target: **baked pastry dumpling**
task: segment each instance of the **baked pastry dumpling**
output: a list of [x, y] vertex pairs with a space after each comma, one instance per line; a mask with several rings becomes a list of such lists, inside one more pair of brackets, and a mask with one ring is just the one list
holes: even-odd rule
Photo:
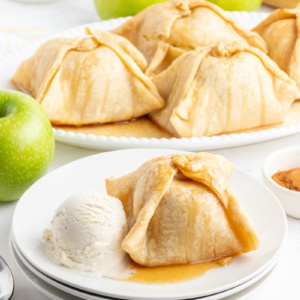
[[153, 5], [138, 14], [112, 32], [122, 35], [131, 41], [144, 55], [150, 64], [148, 73], [156, 72], [157, 73], [166, 67], [177, 57], [187, 50], [191, 50], [198, 46], [213, 46], [220, 41], [226, 44], [230, 44], [235, 41], [243, 41], [264, 51], [267, 51], [266, 45], [261, 37], [255, 33], [245, 29], [240, 25], [223, 10], [217, 6], [209, 2], [202, 0], [178, 0], [174, 1], [170, 1], [160, 4]]
[[138, 264], [149, 267], [167, 265], [184, 264], [211, 261], [224, 257], [248, 252], [257, 249], [259, 243], [254, 227], [242, 207], [228, 180], [233, 170], [233, 165], [223, 157], [206, 153], [187, 155], [171, 155], [153, 159], [147, 162], [132, 173], [116, 179], [112, 178], [105, 181], [108, 194], [118, 198], [122, 201], [128, 220], [130, 231], [123, 241], [122, 247], [131, 257]]
[[163, 100], [159, 94], [156, 87], [144, 72], [148, 64], [143, 56], [129, 41], [122, 37], [108, 32], [103, 32], [88, 28], [87, 33], [93, 37], [69, 39], [63, 38], [51, 40], [42, 45], [33, 56], [21, 64], [13, 77], [12, 81], [33, 95], [42, 106], [53, 124], [73, 125], [78, 126], [90, 124], [123, 121], [138, 117], [156, 109], [161, 108], [164, 104]]
[[262, 36], [266, 42], [269, 48], [269, 55], [279, 66], [282, 70], [286, 72], [289, 76], [295, 80], [300, 89], [300, 4], [294, 9], [280, 9], [276, 10], [272, 13], [256, 27], [252, 30]]
[[154, 77], [154, 81], [166, 102], [165, 107], [151, 114], [151, 118], [159, 125], [170, 133], [178, 137], [193, 137], [210, 136], [222, 133], [235, 132], [282, 122], [289, 111], [291, 104], [299, 95], [299, 91], [294, 81], [287, 76], [268, 56], [258, 49], [238, 43], [226, 48], [220, 44], [215, 47], [202, 48], [187, 52], [175, 60], [166, 70]]

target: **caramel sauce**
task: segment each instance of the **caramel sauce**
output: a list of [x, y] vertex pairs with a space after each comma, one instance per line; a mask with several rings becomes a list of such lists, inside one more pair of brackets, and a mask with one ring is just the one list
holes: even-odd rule
[[123, 137], [148, 138], [171, 138], [172, 136], [150, 120], [150, 119], [146, 117], [142, 117], [135, 120], [117, 123], [110, 123], [99, 125], [87, 125], [79, 127], [71, 126], [63, 126], [53, 125], [53, 128], [58, 129], [62, 129], [66, 131], [71, 131], [76, 133], [91, 134], [98, 136], [102, 135], [105, 136]]
[[133, 265], [136, 271], [134, 275], [124, 281], [132, 282], [148, 284], [159, 284], [176, 283], [194, 279], [199, 277], [211, 270], [225, 266], [229, 265], [232, 261], [232, 257], [227, 257], [215, 261], [195, 264], [179, 265], [156, 267], [150, 268], [139, 265], [133, 262]]
[[[123, 137], [148, 138], [172, 138], [173, 136], [159, 127], [159, 126], [154, 123], [147, 117], [142, 117], [135, 120], [123, 122], [115, 123], [110, 123], [98, 125], [87, 125], [79, 127], [71, 126], [53, 125], [53, 128], [58, 129], [62, 129], [66, 131], [70, 131], [75, 133], [92, 134], [98, 136], [102, 135], [105, 136]], [[283, 123], [266, 126], [259, 127], [247, 130], [235, 132], [236, 133], [246, 133], [258, 131], [264, 129], [269, 129], [279, 127], [283, 125], [291, 124], [296, 122], [300, 122], [300, 101], [295, 101], [292, 106], [290, 111]], [[226, 133], [230, 134], [231, 132]]]

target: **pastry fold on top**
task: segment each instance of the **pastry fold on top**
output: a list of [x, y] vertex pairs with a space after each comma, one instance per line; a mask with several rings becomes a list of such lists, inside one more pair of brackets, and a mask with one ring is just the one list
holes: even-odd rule
[[130, 231], [123, 241], [122, 247], [136, 263], [149, 267], [212, 261], [224, 257], [248, 252], [257, 249], [259, 243], [254, 226], [242, 207], [240, 202], [229, 182], [229, 178], [233, 170], [233, 165], [223, 157], [206, 153], [185, 155], [173, 155], [156, 158], [148, 161], [135, 171], [122, 177], [106, 179], [106, 186], [108, 194], [118, 198], [122, 201], [127, 217]]
[[243, 41], [252, 46], [257, 47], [263, 51], [267, 52], [267, 48], [265, 42], [259, 35], [244, 28], [222, 9], [212, 3], [202, 0], [176, 0], [150, 6], [116, 29], [113, 32], [123, 36], [130, 40], [143, 54], [146, 58], [150, 65], [147, 71], [148, 74], [157, 73], [164, 69], [177, 57], [186, 51], [195, 49], [196, 47], [213, 46], [218, 42], [229, 44], [236, 41]]
[[215, 47], [199, 48], [185, 53], [175, 60], [166, 70], [154, 77], [153, 81], [157, 86], [166, 103], [162, 109], [150, 114], [151, 118], [161, 127], [177, 137], [193, 137], [210, 136], [223, 133], [236, 132], [282, 122], [289, 111], [294, 100], [299, 97], [299, 91], [294, 81], [285, 73], [264, 53], [256, 48], [247, 46], [243, 43], [237, 43], [229, 47], [219, 44]]
[[103, 32], [89, 28], [85, 31], [93, 37], [69, 39], [63, 38], [51, 40], [42, 45], [33, 56], [21, 64], [13, 77], [12, 81], [33, 95], [45, 110], [52, 124], [74, 125], [78, 126], [89, 124], [124, 121], [144, 115], [163, 106], [164, 102], [154, 84], [144, 73], [147, 63], [143, 56], [129, 41], [122, 37], [108, 32]]
[[300, 89], [300, 4], [294, 9], [280, 9], [276, 10], [257, 26], [252, 30], [262, 36], [266, 42], [269, 48], [269, 55], [271, 59], [275, 61], [282, 70], [286, 72], [289, 76], [295, 80]]

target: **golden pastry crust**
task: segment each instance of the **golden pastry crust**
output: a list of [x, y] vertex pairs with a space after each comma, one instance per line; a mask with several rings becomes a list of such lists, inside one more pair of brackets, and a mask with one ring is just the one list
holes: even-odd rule
[[90, 124], [125, 121], [144, 115], [163, 106], [164, 102], [154, 84], [144, 72], [147, 67], [147, 62], [143, 56], [129, 41], [122, 37], [108, 32], [103, 32], [89, 28], [85, 31], [91, 36], [90, 38], [62, 39], [51, 40], [41, 46], [33, 56], [21, 64], [13, 77], [12, 81], [32, 94], [45, 110], [52, 124], [61, 125], [73, 125], [78, 126]]
[[217, 6], [209, 2], [201, 0], [177, 0], [159, 4], [153, 5], [143, 11], [112, 32], [114, 32], [127, 38], [143, 53], [150, 65], [147, 71], [147, 74], [158, 73], [164, 69], [177, 57], [188, 50], [192, 50], [200, 46], [213, 46], [220, 41], [226, 44], [230, 44], [236, 41], [241, 41], [267, 52], [267, 48], [265, 42], [255, 33], [245, 29], [240, 25], [223, 10]]
[[233, 169], [233, 165], [221, 156], [212, 155], [207, 153], [200, 153], [193, 155], [171, 155], [150, 160], [135, 171], [118, 179], [111, 178], [106, 180], [107, 193], [122, 200], [128, 220], [130, 231], [123, 241], [122, 246], [135, 262], [148, 267], [167, 265], [183, 264], [210, 261], [225, 257], [248, 252], [256, 249], [259, 243], [254, 226], [245, 213], [236, 195], [228, 181]]
[[299, 91], [294, 81], [287, 76], [266, 54], [256, 48], [247, 46], [243, 43], [237, 43], [229, 47], [219, 44], [215, 47], [198, 48], [182, 55], [173, 62], [168, 69], [155, 76], [153, 80], [166, 102], [165, 107], [158, 111], [150, 114], [153, 121], [172, 134], [178, 137], [193, 137], [210, 136], [222, 133], [241, 131], [262, 126], [280, 123], [284, 120], [294, 100], [299, 97]]
[[257, 26], [252, 30], [262, 36], [269, 48], [269, 57], [276, 62], [280, 68], [288, 74], [291, 78], [295, 80], [300, 89], [300, 4], [294, 9], [280, 9], [276, 10]]

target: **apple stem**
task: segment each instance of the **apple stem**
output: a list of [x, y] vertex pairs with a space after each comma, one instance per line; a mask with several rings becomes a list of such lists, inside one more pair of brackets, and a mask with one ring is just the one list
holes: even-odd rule
[[2, 118], [7, 117], [7, 116], [15, 111], [14, 107], [9, 103], [2, 103], [2, 106], [0, 102], [0, 118]]

